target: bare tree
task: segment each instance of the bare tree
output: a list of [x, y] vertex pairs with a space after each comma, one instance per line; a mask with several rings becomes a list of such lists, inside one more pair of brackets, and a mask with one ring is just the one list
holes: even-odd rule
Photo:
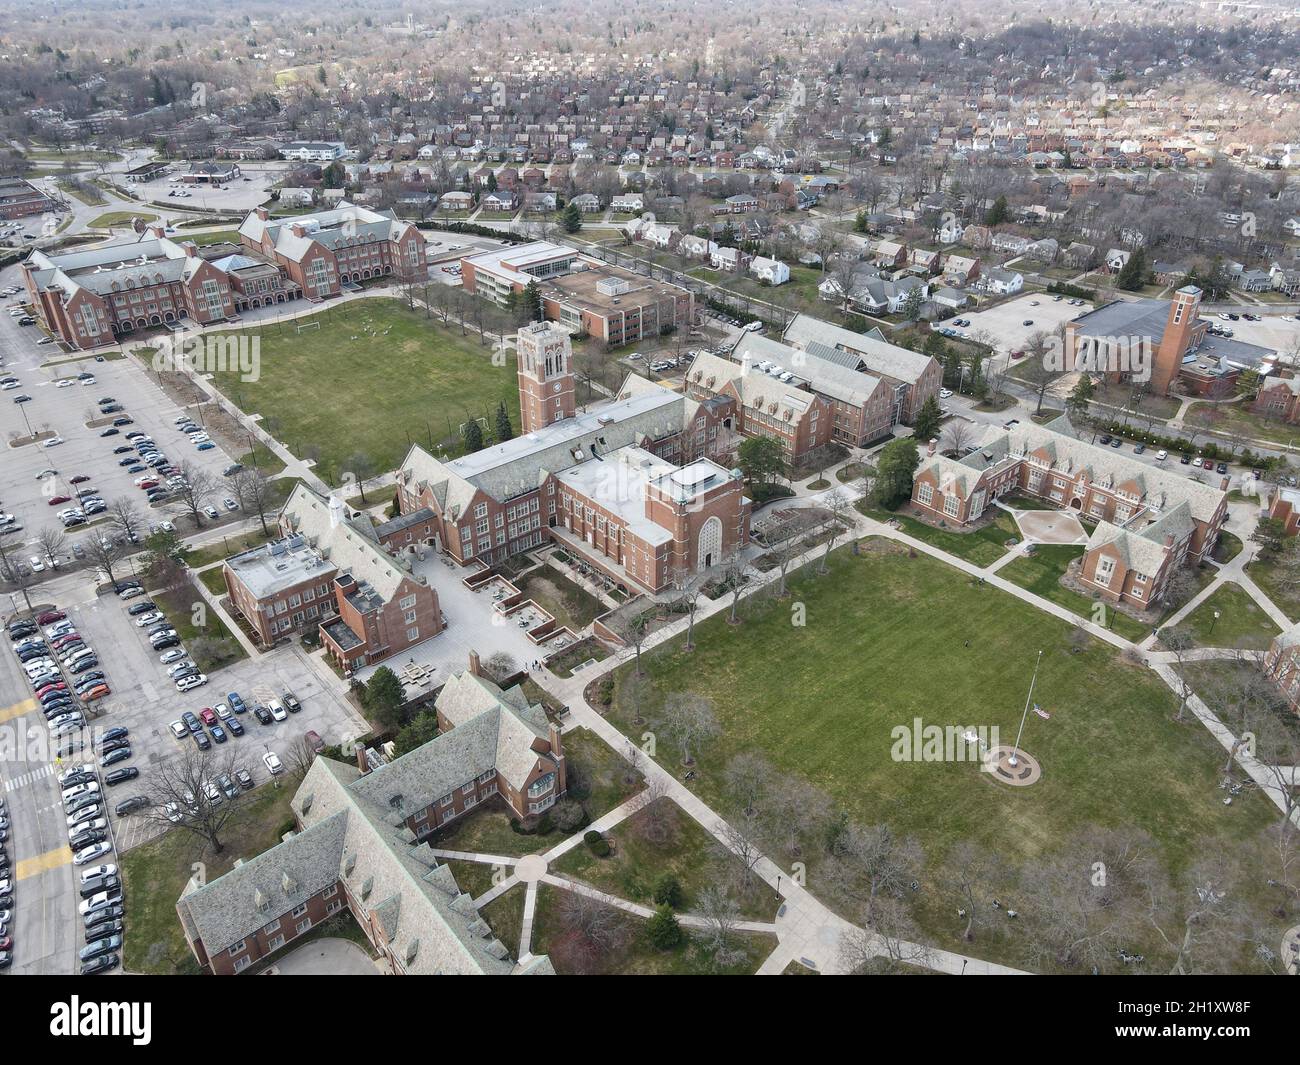
[[141, 815], [165, 830], [176, 827], [201, 839], [215, 854], [224, 851], [222, 832], [244, 803], [245, 792], [229, 800], [215, 786], [216, 778], [222, 774], [232, 774], [237, 770], [235, 750], [203, 752], [188, 742], [178, 755], [161, 761], [147, 774], [144, 794], [151, 802]]
[[146, 528], [144, 521], [137, 507], [129, 499], [121, 499], [114, 502], [110, 507], [108, 513], [110, 527], [121, 534], [130, 542], [135, 542], [141, 538]]
[[822, 575], [828, 572], [828, 560], [830, 552], [841, 534], [848, 528], [849, 522], [848, 516], [852, 509], [852, 504], [846, 494], [836, 489], [828, 494], [822, 504], [830, 515], [827, 525], [825, 548], [818, 571]]
[[748, 885], [757, 877], [756, 866], [763, 857], [762, 851], [756, 839], [742, 828], [727, 820], [723, 825], [721, 841], [742, 863], [743, 883]]
[[258, 517], [263, 535], [271, 536], [267, 521], [267, 513], [275, 509], [274, 490], [271, 482], [261, 470], [254, 468], [247, 468], [238, 472], [232, 480], [236, 498], [245, 513], [253, 513]]
[[617, 617], [611, 627], [615, 633], [625, 644], [634, 648], [635, 654], [635, 664], [634, 676], [639, 677], [644, 675], [641, 665], [641, 650], [648, 632], [649, 619], [644, 612], [635, 614], [624, 614]]
[[865, 896], [864, 911], [865, 923], [870, 925], [876, 901], [885, 897], [903, 898], [918, 880], [924, 864], [924, 854], [918, 842], [910, 837], [900, 837], [886, 824], [881, 823], [870, 826], [850, 825], [838, 840], [834, 853], [835, 860], [826, 871], [846, 895]]
[[52, 564], [57, 562], [57, 556], [62, 553], [66, 545], [67, 537], [64, 531], [47, 525], [41, 530], [36, 539], [36, 543], [42, 553]]
[[727, 797], [738, 806], [746, 818], [753, 818], [758, 812], [759, 807], [772, 786], [775, 774], [771, 766], [763, 756], [754, 752], [743, 752], [731, 758], [724, 771], [724, 787]]
[[868, 927], [855, 929], [841, 939], [839, 964], [847, 973], [861, 975], [882, 975], [904, 972], [913, 966], [932, 967], [931, 950], [919, 942], [920, 930], [906, 905], [900, 898], [885, 897], [872, 904]]
[[665, 701], [662, 719], [662, 727], [681, 752], [682, 765], [690, 766], [694, 764], [693, 750], [715, 737], [719, 730], [711, 701], [705, 697], [694, 693], [684, 692], [669, 695]]
[[727, 584], [731, 597], [731, 603], [728, 621], [733, 625], [738, 623], [737, 611], [739, 600], [751, 571], [751, 567], [743, 552], [743, 548], [738, 544], [723, 561], [719, 568], [723, 581]]
[[985, 847], [968, 840], [962, 840], [950, 852], [945, 862], [941, 884], [944, 891], [954, 899], [958, 919], [964, 921], [962, 937], [967, 943], [974, 939], [977, 928], [984, 926], [997, 911], [992, 908], [991, 901], [995, 896], [995, 886], [1000, 865], [996, 857]]
[[1159, 634], [1160, 643], [1174, 656], [1176, 667], [1175, 671], [1180, 685], [1180, 703], [1174, 720], [1181, 721], [1189, 698], [1193, 693], [1188, 679], [1187, 670], [1190, 654], [1196, 643], [1194, 634], [1187, 628], [1181, 626], [1161, 630]]
[[946, 453], [960, 457], [973, 441], [974, 428], [971, 423], [961, 418], [953, 418], [944, 428], [941, 439], [941, 449]]
[[498, 651], [490, 655], [483, 664], [486, 672], [494, 681], [500, 684], [518, 672], [518, 665], [515, 659], [508, 652]]
[[98, 531], [92, 531], [91, 535], [82, 540], [88, 561], [95, 565], [103, 574], [106, 580], [111, 584], [117, 584], [114, 567], [119, 566], [125, 557], [125, 553], [122, 544], [114, 538], [104, 535]]
[[28, 590], [34, 581], [34, 574], [21, 560], [13, 544], [0, 539], [0, 578], [6, 583], [14, 586], [22, 595], [29, 613], [33, 610]]
[[688, 652], [694, 650], [693, 635], [694, 624], [704, 587], [709, 578], [708, 571], [692, 572], [689, 566], [680, 564], [673, 570], [673, 582], [677, 592], [676, 603], [687, 616], [688, 624], [684, 650]]
[[724, 969], [736, 964], [744, 957], [744, 952], [736, 942], [740, 920], [740, 909], [733, 895], [725, 886], [714, 884], [702, 890], [697, 898], [695, 909], [704, 922], [704, 927], [696, 934], [711, 954], [711, 962], [714, 969]]
[[182, 460], [176, 468], [180, 478], [176, 499], [196, 527], [202, 526], [203, 508], [215, 493], [217, 485], [213, 477], [203, 468]]

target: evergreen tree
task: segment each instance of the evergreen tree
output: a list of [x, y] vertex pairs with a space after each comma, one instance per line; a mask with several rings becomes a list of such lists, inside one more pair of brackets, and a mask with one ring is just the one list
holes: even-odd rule
[[1146, 261], [1144, 249], [1139, 247], [1132, 252], [1117, 276], [1116, 287], [1125, 291], [1137, 291], [1144, 285], [1146, 276]]
[[462, 431], [465, 454], [471, 454], [481, 450], [484, 445], [482, 430], [476, 419], [467, 420]]
[[523, 292], [519, 309], [525, 323], [530, 323], [543, 320], [540, 290], [536, 280], [530, 280]]
[[489, 194], [497, 191], [498, 186], [496, 176], [494, 172], [490, 172], [486, 180], [486, 189]]
[[1007, 219], [1009, 212], [1006, 197], [999, 195], [985, 215], [985, 224], [989, 226], [995, 226], [1000, 224]]
[[917, 413], [913, 426], [915, 440], [928, 441], [937, 437], [939, 432], [942, 416], [936, 397], [932, 394], [925, 402]]
[[1076, 420], [1081, 421], [1087, 417], [1095, 391], [1095, 385], [1092, 378], [1084, 372], [1068, 397], [1066, 403], [1068, 413]]
[[877, 476], [872, 488], [873, 502], [887, 507], [911, 494], [913, 477], [920, 461], [916, 438], [897, 438], [884, 446], [876, 460]]
[[572, 234], [578, 232], [582, 226], [581, 214], [575, 203], [570, 201], [561, 213], [560, 220], [561, 227], [565, 233]]
[[497, 442], [501, 443], [512, 439], [514, 434], [505, 402], [501, 401], [498, 406], [496, 413], [495, 431]]
[[660, 905], [647, 923], [645, 930], [650, 943], [659, 950], [667, 951], [675, 948], [681, 944], [684, 938], [681, 928], [673, 911], [666, 905]]

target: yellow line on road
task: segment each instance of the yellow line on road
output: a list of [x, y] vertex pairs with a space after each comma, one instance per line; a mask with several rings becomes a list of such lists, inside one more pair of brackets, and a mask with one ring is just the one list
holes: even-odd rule
[[37, 702], [32, 697], [17, 703], [0, 710], [0, 723], [5, 722], [28, 713], [37, 707]]
[[50, 869], [58, 868], [71, 862], [72, 854], [68, 846], [63, 846], [34, 857], [21, 860], [16, 864], [16, 879], [21, 880], [37, 875]]

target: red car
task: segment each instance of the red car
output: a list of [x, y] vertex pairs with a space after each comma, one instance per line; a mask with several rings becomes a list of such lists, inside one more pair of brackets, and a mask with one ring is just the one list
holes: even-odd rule
[[48, 611], [39, 615], [37, 619], [37, 623], [42, 626], [66, 619], [66, 613], [57, 611]]
[[64, 495], [53, 496], [48, 502], [48, 505], [56, 505], [69, 502], [71, 497]]
[[153, 479], [141, 482], [138, 487], [143, 490], [147, 490], [155, 487], [160, 483], [156, 480], [151, 480]]
[[63, 682], [51, 682], [36, 690], [35, 694], [38, 699], [46, 694], [50, 692], [67, 691], [67, 684]]
[[1215, 465], [1213, 460], [1208, 458], [1203, 461], [1203, 467], [1208, 470], [1213, 470]]
[[70, 483], [75, 484], [83, 483], [89, 481], [90, 479], [88, 475], [77, 475], [70, 478]]
[[218, 723], [218, 718], [215, 712], [212, 708], [204, 708], [199, 711], [199, 717], [205, 725], [212, 726]]

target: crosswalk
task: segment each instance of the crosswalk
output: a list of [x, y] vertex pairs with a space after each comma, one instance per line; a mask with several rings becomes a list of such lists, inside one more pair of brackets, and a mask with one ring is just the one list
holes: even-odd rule
[[37, 781], [52, 775], [55, 767], [50, 763], [16, 776], [8, 778], [4, 781], [4, 789], [6, 793], [11, 793], [23, 787], [31, 785]]

